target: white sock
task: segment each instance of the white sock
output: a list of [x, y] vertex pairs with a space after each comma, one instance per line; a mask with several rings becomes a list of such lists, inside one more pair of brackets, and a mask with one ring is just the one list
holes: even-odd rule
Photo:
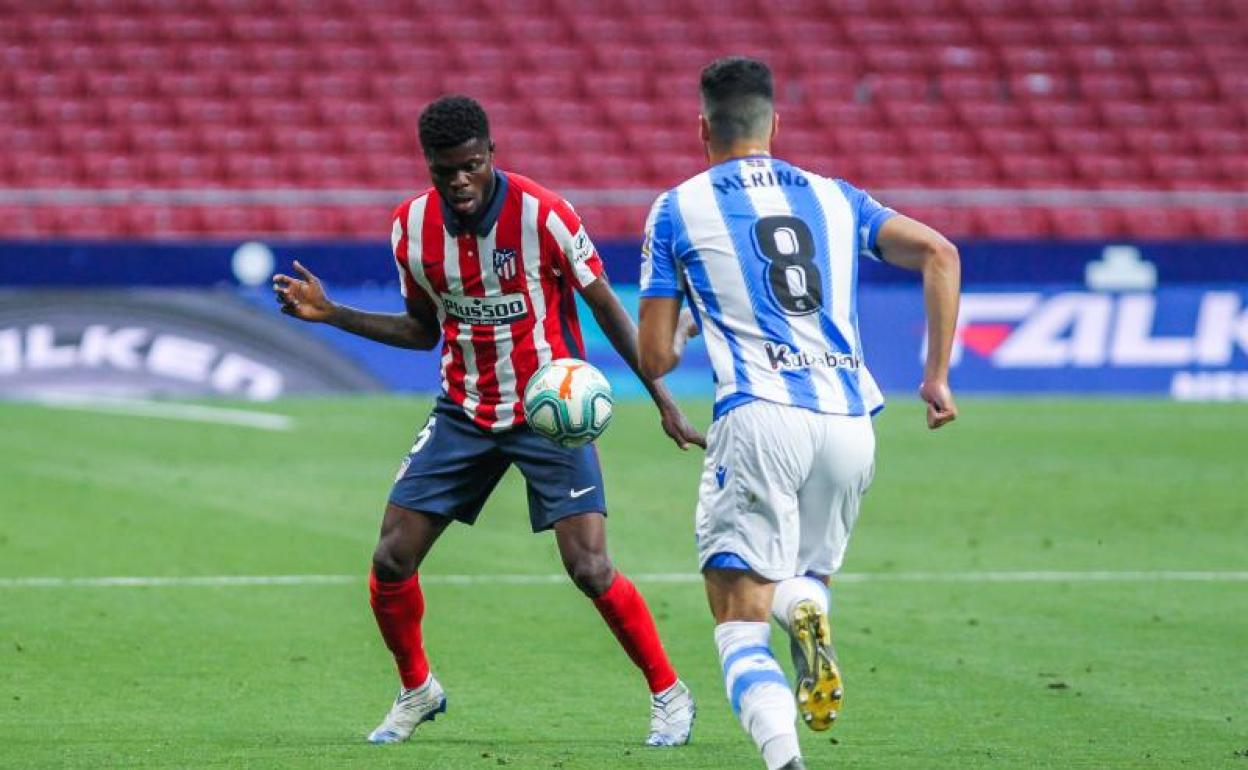
[[819, 580], [805, 576], [799, 576], [776, 582], [772, 608], [772, 615], [786, 632], [790, 632], [789, 620], [793, 607], [799, 602], [805, 600], [814, 600], [826, 615], [829, 608], [828, 588]]
[[742, 724], [762, 753], [769, 770], [775, 770], [800, 755], [795, 726], [797, 711], [792, 693], [781, 669], [775, 660], [769, 647], [770, 627], [766, 622], [738, 622], [719, 623], [714, 633], [724, 673], [726, 693]]

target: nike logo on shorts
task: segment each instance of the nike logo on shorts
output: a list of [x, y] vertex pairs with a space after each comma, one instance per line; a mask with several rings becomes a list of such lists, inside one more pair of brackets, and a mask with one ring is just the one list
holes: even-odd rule
[[726, 476], [728, 471], [727, 467], [723, 465], [719, 465], [714, 472], [720, 489], [724, 488]]
[[570, 497], [574, 499], [578, 498], [596, 489], [596, 485], [579, 490], [575, 489], [570, 489]]

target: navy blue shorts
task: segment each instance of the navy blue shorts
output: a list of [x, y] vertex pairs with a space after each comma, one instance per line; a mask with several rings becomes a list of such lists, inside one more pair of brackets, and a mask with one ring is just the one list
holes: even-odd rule
[[441, 396], [404, 461], [388, 499], [402, 508], [450, 518], [469, 524], [474, 523], [489, 495], [512, 463], [518, 466], [526, 481], [530, 521], [534, 533], [550, 529], [559, 519], [590, 512], [606, 513], [603, 479], [596, 449], [592, 444], [572, 449], [561, 447], [523, 426], [492, 434], [474, 424], [461, 408]]

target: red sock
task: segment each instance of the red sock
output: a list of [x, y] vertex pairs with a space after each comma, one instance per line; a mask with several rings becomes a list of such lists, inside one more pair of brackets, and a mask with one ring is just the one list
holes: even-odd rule
[[387, 646], [393, 653], [403, 686], [407, 688], [418, 687], [426, 681], [429, 675], [429, 666], [423, 647], [421, 624], [424, 612], [424, 601], [417, 573], [403, 582], [382, 582], [370, 571], [370, 603], [378, 625]]
[[626, 577], [617, 571], [616, 576], [607, 591], [593, 601], [595, 605], [631, 659], [643, 672], [652, 693], [659, 693], [674, 684], [677, 678], [664, 650], [653, 619], [643, 597]]

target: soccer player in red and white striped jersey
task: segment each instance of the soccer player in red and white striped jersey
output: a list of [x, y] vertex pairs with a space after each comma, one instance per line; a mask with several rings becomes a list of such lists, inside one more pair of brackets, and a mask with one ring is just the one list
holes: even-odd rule
[[604, 281], [598, 286], [604, 267], [577, 215], [565, 200], [525, 177], [495, 170], [489, 205], [473, 225], [464, 225], [437, 190], [430, 190], [400, 205], [394, 217], [392, 241], [405, 298], [433, 299], [444, 341], [442, 365], [443, 391], [481, 427], [493, 431], [509, 429], [523, 422], [522, 393], [530, 377], [547, 361], [564, 357], [585, 358], [573, 292], [593, 287], [609, 291]]
[[[689, 741], [694, 713], [693, 697], [671, 667], [643, 597], [606, 555], [604, 478], [593, 445], [565, 449], [537, 435], [524, 424], [522, 393], [539, 366], [557, 357], [585, 357], [574, 297], [579, 291], [615, 349], [638, 372], [636, 328], [606, 279], [601, 258], [570, 204], [526, 177], [495, 169], [487, 116], [473, 99], [452, 95], [429, 104], [420, 117], [420, 140], [434, 187], [397, 207], [392, 228], [392, 244], [406, 306], [405, 314], [368, 313], [331, 302], [316, 277], [296, 262], [300, 278], [277, 274], [273, 286], [283, 312], [306, 321], [323, 322], [364, 337], [400, 347], [431, 350], [441, 340], [442, 394], [404, 461], [386, 507], [370, 579], [371, 602], [382, 636], [394, 655], [402, 683], [398, 699], [369, 740], [384, 744], [406, 740], [415, 727], [445, 710], [447, 701], [424, 653], [421, 626], [425, 607], [417, 573], [422, 561], [451, 520], [473, 523], [490, 493], [510, 465], [517, 465], [527, 481], [530, 522], [535, 532], [553, 529], [565, 568], [578, 587], [589, 597], [644, 677], [653, 695], [648, 745], [676, 746]], [[658, 380], [642, 379], [658, 407], [663, 430], [682, 448], [705, 445]]]

